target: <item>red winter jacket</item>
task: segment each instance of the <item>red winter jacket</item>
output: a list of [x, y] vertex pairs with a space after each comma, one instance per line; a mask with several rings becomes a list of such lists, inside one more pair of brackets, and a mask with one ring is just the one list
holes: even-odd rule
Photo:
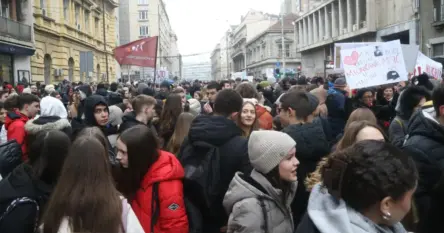
[[142, 226], [145, 232], [151, 232], [151, 226], [152, 186], [154, 182], [159, 182], [158, 192], [160, 207], [159, 216], [156, 224], [154, 227], [154, 233], [168, 233], [172, 232], [177, 233], [188, 233], [188, 221], [184, 202], [183, 185], [182, 180], [184, 176], [184, 170], [180, 163], [174, 155], [165, 151], [159, 151], [159, 158], [152, 166], [144, 177], [142, 181], [140, 189], [136, 192], [136, 197], [132, 203], [132, 207]]
[[25, 140], [26, 136], [26, 132], [24, 127], [26, 123], [29, 119], [28, 117], [17, 111], [15, 112], [9, 112], [6, 117], [5, 122], [5, 128], [7, 131], [7, 140], [9, 141], [14, 139], [18, 142], [17, 143], [21, 145], [22, 151], [22, 161], [27, 161], [28, 157], [27, 154], [27, 150]]
[[258, 118], [259, 124], [260, 129], [267, 130], [272, 130], [273, 125], [273, 118], [271, 114], [269, 113], [265, 107], [258, 105], [256, 105], [256, 114]]

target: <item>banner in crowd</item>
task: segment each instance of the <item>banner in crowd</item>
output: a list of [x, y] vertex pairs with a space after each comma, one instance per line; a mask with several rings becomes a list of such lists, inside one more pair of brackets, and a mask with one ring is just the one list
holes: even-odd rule
[[[384, 44], [384, 42], [366, 42], [364, 43], [335, 43], [334, 50], [334, 69], [343, 69], [343, 64], [341, 60], [341, 51], [343, 50], [350, 49], [354, 49], [366, 46], [378, 46]], [[417, 59], [419, 49], [419, 45], [407, 45], [401, 44], [401, 48], [402, 48], [405, 65], [407, 71], [411, 72], [415, 69], [416, 61], [416, 57]]]
[[144, 67], [151, 67], [156, 68], [157, 44], [158, 37], [156, 36], [154, 37], [144, 38], [118, 47], [114, 49], [114, 54], [115, 58], [120, 65], [132, 65]]
[[408, 79], [408, 73], [406, 69], [401, 46], [400, 41], [398, 40], [379, 44], [374, 46], [372, 45], [351, 49], [341, 50], [341, 60], [343, 64], [347, 83], [351, 89], [355, 89], [386, 84], [409, 80]]
[[431, 59], [420, 52], [418, 52], [418, 54], [415, 68], [412, 75], [416, 76], [421, 74], [425, 72], [426, 73], [431, 76], [432, 76], [436, 79], [441, 79], [442, 77], [442, 72], [443, 66], [442, 64]]

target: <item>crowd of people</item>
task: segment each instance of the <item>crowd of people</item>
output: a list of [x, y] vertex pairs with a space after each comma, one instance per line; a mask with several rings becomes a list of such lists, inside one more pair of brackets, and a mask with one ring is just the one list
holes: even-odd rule
[[29, 86], [4, 84], [0, 94], [0, 180], [0, 233], [63, 233], [68, 232], [125, 233], [186, 233], [190, 232], [217, 233], [271, 232], [276, 233], [431, 233], [444, 232], [440, 216], [444, 203], [444, 84], [423, 74], [404, 82], [355, 90], [349, 89], [345, 78], [340, 76], [284, 78], [275, 84], [263, 79], [245, 80], [200, 81], [156, 84], [140, 82], [87, 84], [64, 81], [57, 85], [33, 85]]

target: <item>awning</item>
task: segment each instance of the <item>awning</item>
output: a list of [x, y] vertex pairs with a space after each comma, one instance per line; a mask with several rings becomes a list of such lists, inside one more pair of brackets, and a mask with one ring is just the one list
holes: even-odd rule
[[35, 48], [28, 47], [20, 45], [10, 43], [6, 42], [0, 41], [0, 53], [5, 53], [17, 55], [21, 55], [30, 56], [34, 55], [35, 51]]

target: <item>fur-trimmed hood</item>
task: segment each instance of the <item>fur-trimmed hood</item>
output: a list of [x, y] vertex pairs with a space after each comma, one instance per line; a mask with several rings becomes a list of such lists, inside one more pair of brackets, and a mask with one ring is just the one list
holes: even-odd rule
[[45, 116], [44, 118], [43, 116], [36, 119], [29, 120], [25, 125], [25, 130], [28, 134], [32, 134], [34, 135], [42, 131], [46, 131], [55, 130], [66, 131], [68, 128], [70, 132], [71, 130], [71, 126], [70, 122], [66, 119], [54, 116], [50, 117]]

